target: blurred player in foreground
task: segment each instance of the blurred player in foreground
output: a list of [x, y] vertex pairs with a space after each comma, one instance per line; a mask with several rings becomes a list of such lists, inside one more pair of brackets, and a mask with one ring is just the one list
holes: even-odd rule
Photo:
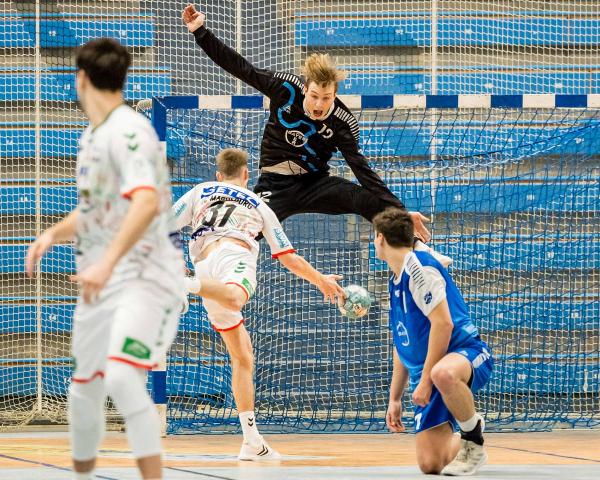
[[232, 361], [232, 388], [244, 437], [239, 460], [271, 460], [280, 458], [279, 453], [269, 446], [258, 431], [254, 414], [253, 351], [250, 337], [245, 327], [241, 310], [256, 289], [256, 266], [259, 246], [255, 238], [262, 232], [271, 249], [272, 256], [293, 273], [315, 285], [323, 294], [326, 301], [334, 302], [336, 297], [344, 297], [344, 292], [335, 280], [342, 278], [336, 275], [323, 275], [296, 253], [274, 213], [259, 196], [246, 189], [249, 177], [246, 152], [236, 149], [226, 149], [217, 154], [217, 181], [201, 183], [185, 194], [173, 207], [177, 217], [177, 228], [191, 227], [190, 255], [194, 264], [195, 277], [189, 279], [188, 292], [203, 296], [203, 303], [213, 328], [221, 334]]
[[80, 286], [80, 294], [74, 316], [72, 339], [72, 353], [75, 367], [68, 397], [68, 412], [75, 479], [93, 480], [97, 453], [105, 428], [104, 407], [108, 394], [124, 418], [130, 446], [143, 479], [162, 479], [162, 466], [159, 416], [146, 388], [147, 373], [167, 351], [177, 331], [178, 319], [185, 297], [183, 252], [172, 242], [173, 222], [170, 186], [167, 169], [155, 131], [147, 119], [124, 104], [122, 91], [131, 57], [126, 48], [113, 39], [96, 39], [78, 48], [76, 85], [79, 101], [90, 122], [81, 139], [77, 162], [78, 205], [68, 216], [41, 234], [30, 246], [26, 260], [26, 272], [32, 277], [36, 263], [53, 244], [74, 240], [78, 273], [71, 278]]
[[[481, 339], [476, 328], [469, 317], [467, 307], [460, 292], [445, 268], [430, 253], [413, 250], [414, 225], [406, 211], [390, 208], [375, 216], [373, 223], [375, 231], [375, 246], [377, 257], [386, 262], [393, 273], [389, 283], [390, 301], [390, 322], [395, 346], [393, 375], [390, 390], [390, 401], [385, 421], [392, 432], [404, 431], [402, 420], [402, 396], [408, 380], [414, 388], [412, 399], [415, 405], [416, 450], [419, 467], [425, 474], [472, 475], [487, 461], [487, 455], [483, 447], [484, 420], [475, 410], [473, 395], [489, 381], [493, 366], [490, 349]], [[460, 429], [460, 437], [453, 435], [457, 425]]]

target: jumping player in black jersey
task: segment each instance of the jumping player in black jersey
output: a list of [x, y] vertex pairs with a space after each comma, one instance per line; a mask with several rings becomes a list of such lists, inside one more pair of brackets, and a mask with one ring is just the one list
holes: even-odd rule
[[[264, 197], [280, 221], [299, 213], [347, 214], [355, 213], [370, 221], [378, 213], [391, 205], [405, 210], [404, 205], [386, 186], [378, 175], [369, 166], [367, 160], [359, 150], [359, 126], [355, 117], [336, 95], [338, 83], [346, 77], [335, 65], [327, 54], [313, 54], [307, 60], [303, 73], [304, 79], [289, 73], [274, 72], [256, 67], [217, 38], [205, 25], [205, 14], [196, 10], [190, 3], [183, 11], [183, 20], [196, 42], [215, 63], [231, 74], [259, 91], [270, 99], [270, 115], [264, 130], [259, 163], [260, 175], [254, 191]], [[361, 185], [329, 174], [329, 162], [333, 153], [339, 150]], [[415, 228], [415, 235], [425, 242], [430, 241], [430, 234], [423, 222], [428, 219], [417, 212], [410, 212]], [[420, 242], [417, 242], [422, 250], [431, 250]]]

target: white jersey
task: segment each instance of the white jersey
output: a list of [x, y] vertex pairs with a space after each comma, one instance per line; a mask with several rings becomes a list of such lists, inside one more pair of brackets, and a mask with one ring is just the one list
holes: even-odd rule
[[238, 239], [247, 243], [251, 248], [253, 253], [257, 256], [259, 248], [256, 238], [261, 231], [269, 244], [273, 258], [283, 254], [295, 251], [275, 214], [262, 199], [248, 189], [223, 182], [205, 182], [196, 186], [179, 199], [174, 206], [177, 228], [180, 229], [188, 225], [192, 228], [189, 249], [192, 260], [196, 263], [202, 250], [215, 241], [225, 237]]
[[154, 189], [160, 194], [160, 211], [141, 238], [120, 260], [113, 271], [109, 284], [134, 278], [141, 278], [157, 282], [166, 289], [178, 292], [183, 288], [184, 263], [182, 250], [173, 243], [175, 228], [171, 207], [172, 201], [168, 171], [157, 136], [150, 122], [143, 116], [124, 104], [111, 112], [104, 122], [95, 128], [89, 126], [82, 134], [77, 162], [77, 184], [79, 196], [79, 208], [76, 245], [77, 268], [79, 272], [100, 260], [121, 226], [130, 204], [129, 200], [133, 192], [140, 189]]

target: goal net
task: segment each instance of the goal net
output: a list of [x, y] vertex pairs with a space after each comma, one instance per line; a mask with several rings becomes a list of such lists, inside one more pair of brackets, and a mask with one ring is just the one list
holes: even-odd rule
[[[600, 217], [599, 109], [593, 108], [393, 108], [355, 110], [361, 126], [361, 148], [376, 171], [409, 208], [432, 218], [433, 247], [454, 259], [451, 271], [463, 293], [475, 323], [494, 352], [496, 364], [493, 378], [477, 398], [478, 409], [485, 413], [490, 428], [546, 428], [563, 422], [573, 425], [598, 424], [599, 365]], [[264, 247], [260, 257], [257, 292], [243, 313], [255, 346], [257, 421], [276, 430], [363, 431], [383, 429], [388, 399], [392, 357], [388, 324], [387, 268], [374, 257], [370, 224], [355, 216], [325, 216], [305, 214], [287, 219], [283, 225], [299, 252], [323, 272], [343, 274], [345, 284], [356, 283], [367, 287], [376, 300], [367, 318], [358, 320], [345, 319], [334, 306], [323, 304], [318, 291], [280, 268]], [[200, 305], [196, 305], [184, 320], [167, 368], [170, 431], [220, 431], [238, 427], [237, 417], [230, 387], [231, 372], [227, 355], [217, 333], [213, 332]], [[166, 121], [167, 153], [179, 195], [198, 182], [214, 177], [214, 157], [220, 149], [234, 146], [249, 150], [253, 167], [250, 179], [256, 180], [261, 133], [268, 115], [264, 110], [201, 109], [169, 109]], [[428, 97], [427, 104], [441, 106], [453, 102], [486, 101], [507, 106], [519, 100], [531, 105], [560, 101], [579, 102], [580, 97], [486, 97]], [[334, 174], [353, 179], [349, 168], [339, 156], [332, 162]], [[404, 98], [409, 106], [426, 99]]]

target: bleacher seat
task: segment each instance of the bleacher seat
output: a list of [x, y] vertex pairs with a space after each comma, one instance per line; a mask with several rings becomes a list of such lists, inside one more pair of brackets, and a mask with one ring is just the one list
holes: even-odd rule
[[600, 309], [600, 302], [597, 298], [581, 299], [548, 300], [547, 298], [520, 298], [515, 296], [507, 298], [502, 301], [497, 299], [477, 298], [469, 300], [469, 311], [474, 319], [483, 320], [489, 325], [489, 330], [495, 331], [517, 329], [550, 330], [593, 330], [597, 328], [598, 316]]
[[[529, 12], [528, 17], [509, 17], [472, 11], [454, 12], [452, 16], [440, 15], [438, 23], [438, 47], [501, 45], [523, 47], [531, 46], [596, 45], [600, 42], [600, 19], [581, 15], [567, 15], [549, 11], [543, 12]], [[431, 47], [431, 21], [428, 12], [389, 12], [365, 13], [356, 19], [356, 13], [335, 12], [326, 14], [314, 13], [296, 13], [295, 28], [295, 44], [299, 47], [389, 47], [393, 46], [416, 47]]]
[[[125, 88], [125, 100], [139, 100], [149, 98], [153, 96], [162, 96], [171, 94], [171, 79], [167, 69], [156, 69], [161, 71], [154, 71], [150, 73], [146, 73], [141, 69], [132, 68], [128, 76]], [[32, 69], [0, 68], [0, 101], [35, 101], [35, 76]], [[74, 68], [48, 68], [41, 75], [41, 101], [76, 101], [75, 77]]]
[[[500, 270], [534, 272], [546, 270], [580, 269], [585, 270], [591, 268], [589, 257], [600, 256], [600, 238], [596, 237], [561, 240], [550, 238], [538, 243], [534, 240], [523, 237], [513, 243], [497, 241], [491, 242], [484, 239], [477, 241], [463, 241], [459, 243], [441, 244], [436, 247], [438, 251], [453, 258], [452, 270], [480, 271], [485, 270]], [[387, 266], [381, 261], [376, 258], [372, 243], [369, 248], [370, 271], [384, 271], [388, 270]]]
[[[550, 178], [541, 178], [545, 183], [516, 183], [511, 183], [505, 179], [490, 178], [484, 183], [477, 183], [474, 179], [468, 184], [457, 185], [438, 183], [433, 193], [429, 182], [412, 182], [404, 181], [400, 183], [394, 179], [388, 181], [390, 189], [410, 207], [429, 212], [433, 206], [432, 198], [436, 196], [434, 213], [467, 213], [471, 212], [504, 214], [517, 211], [533, 211], [537, 209], [559, 212], [584, 211], [600, 211], [600, 182], [581, 177]], [[3, 214], [22, 215], [30, 215], [35, 213], [35, 186], [5, 186], [0, 188], [0, 202]], [[65, 214], [71, 211], [77, 204], [76, 186], [41, 186], [41, 213], [45, 215]], [[191, 186], [177, 185], [173, 187], [174, 200], [178, 199]]]
[[[440, 127], [437, 131], [437, 137], [445, 140], [443, 144], [437, 145], [437, 154], [441, 156], [463, 156], [466, 148], [473, 155], [494, 151], [516, 152], [531, 153], [541, 146], [550, 155], [554, 145], [560, 155], [581, 152], [585, 147], [587, 153], [600, 153], [600, 142], [592, 142], [588, 145], [582, 143], [585, 139], [580, 131], [571, 129], [569, 133], [559, 137], [552, 129], [531, 127], [524, 124], [521, 129], [518, 123], [516, 127], [498, 128], [485, 130], [457, 125], [450, 127]], [[360, 147], [365, 155], [374, 157], [389, 156], [419, 158], [429, 158], [431, 154], [431, 131], [422, 124], [412, 124], [408, 121], [403, 123], [393, 122], [385, 126], [361, 127]], [[43, 157], [74, 157], [77, 152], [77, 143], [85, 124], [57, 125], [44, 124], [41, 130], [41, 151]], [[32, 124], [0, 123], [0, 157], [33, 157], [35, 153], [35, 131]]]
[[[499, 94], [544, 94], [566, 92], [570, 94], [579, 94], [600, 93], [600, 66], [552, 66], [546, 66], [541, 72], [539, 66], [535, 66], [535, 73], [528, 72], [526, 67], [515, 68], [507, 67], [471, 67], [463, 69], [440, 68], [436, 77], [438, 94], [461, 92], [465, 94], [487, 93]], [[383, 95], [398, 94], [423, 94], [431, 91], [431, 79], [430, 70], [422, 67], [392, 66], [383, 67], [379, 66], [343, 66], [349, 74], [348, 78], [339, 85], [339, 94]]]
[[[41, 15], [40, 32], [40, 43], [42, 48], [53, 48], [76, 47], [92, 39], [100, 37], [112, 37], [117, 39], [123, 44], [129, 47], [153, 47], [155, 32], [154, 20], [151, 13], [126, 13], [109, 17], [100, 14], [66, 13], [55, 14], [47, 13]], [[35, 48], [35, 21], [31, 14], [12, 14], [8, 13], [0, 21], [0, 48]]]

